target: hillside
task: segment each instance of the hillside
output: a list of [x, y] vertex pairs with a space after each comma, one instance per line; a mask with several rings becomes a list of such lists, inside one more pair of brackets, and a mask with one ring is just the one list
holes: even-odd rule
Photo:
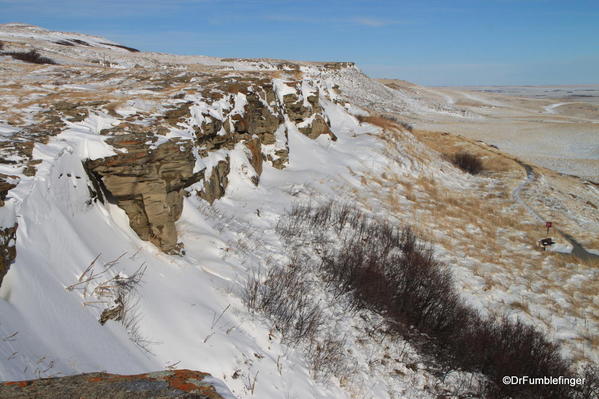
[[[360, 288], [332, 277], [324, 266], [355, 245], [392, 257], [395, 251], [378, 249], [380, 231], [392, 231], [390, 241], [406, 243], [400, 232], [410, 227], [428, 266], [446, 280], [441, 291], [482, 325], [507, 320], [506, 329], [533, 327], [543, 350], [556, 346], [572, 376], [599, 362], [599, 281], [596, 255], [599, 250], [599, 187], [590, 180], [566, 175], [542, 167], [459, 132], [466, 122], [484, 118], [463, 104], [441, 100], [440, 92], [405, 83], [398, 85], [369, 78], [352, 63], [301, 62], [264, 59], [239, 59], [145, 53], [95, 36], [49, 31], [26, 24], [0, 25], [0, 132], [1, 136], [0, 381], [11, 381], [94, 372], [136, 374], [167, 369], [198, 369], [222, 381], [236, 398], [395, 398], [484, 397], [494, 377], [476, 362], [466, 365], [438, 348], [452, 336], [415, 319], [410, 308], [396, 316], [386, 301], [373, 304], [370, 285], [361, 299], [352, 297]], [[473, 176], [453, 165], [450, 158], [461, 150], [480, 157], [484, 171]], [[553, 250], [543, 251], [535, 245], [545, 234], [545, 219], [555, 223]], [[32, 52], [55, 63], [31, 63], [12, 55]], [[545, 397], [590, 397], [577, 392], [548, 392]], [[453, 132], [445, 118], [465, 120]], [[366, 277], [386, 276], [391, 271], [376, 269]], [[373, 233], [355, 243], [356, 231]], [[514, 397], [534, 397], [515, 390]], [[568, 254], [579, 246], [578, 257]]]

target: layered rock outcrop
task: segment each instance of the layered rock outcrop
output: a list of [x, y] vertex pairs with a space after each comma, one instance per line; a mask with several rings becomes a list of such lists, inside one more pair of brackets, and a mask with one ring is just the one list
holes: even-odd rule
[[[0, 285], [1, 285], [4, 277], [8, 271], [16, 256], [16, 233], [18, 225], [16, 223], [12, 226], [1, 228], [0, 226]], [[16, 176], [9, 176], [0, 174], [0, 207], [5, 206], [5, 201], [9, 191], [16, 186], [18, 179]]]
[[4, 228], [0, 228], [0, 284], [1, 286], [4, 277], [8, 271], [10, 266], [15, 259], [16, 255], [16, 238], [17, 224], [13, 225], [15, 226]]
[[225, 194], [225, 190], [228, 184], [228, 175], [230, 171], [230, 162], [228, 156], [227, 158], [218, 162], [209, 172], [210, 172], [209, 176], [205, 179], [203, 189], [197, 192], [199, 196], [211, 204], [217, 199], [221, 198]]
[[[290, 126], [296, 126], [298, 131], [313, 139], [325, 134], [335, 140], [319, 98], [319, 90], [302, 81], [285, 82], [284, 93], [281, 93], [281, 83], [262, 78], [222, 79], [212, 78], [204, 82], [199, 101], [197, 96], [176, 95], [177, 101], [151, 121], [132, 118], [100, 133], [110, 137], [106, 140], [119, 151], [118, 155], [84, 162], [85, 167], [96, 186], [94, 192], [103, 194], [127, 213], [132, 228], [142, 239], [150, 241], [167, 253], [179, 253], [182, 248], [177, 239], [175, 224], [181, 213], [185, 188], [194, 185], [194, 193], [211, 204], [225, 194], [231, 171], [231, 155], [236, 146], [243, 145], [247, 168], [253, 170], [245, 174], [257, 186], [265, 162], [270, 162], [273, 167], [283, 169], [289, 160], [288, 134]], [[209, 165], [204, 170], [193, 172], [197, 162]], [[165, 141], [165, 136], [177, 137]]]
[[[56, 378], [49, 378], [27, 381], [8, 382], [0, 383], [0, 397], [7, 399], [64, 399], [71, 398], [104, 399], [108, 398], [121, 399], [148, 399], [155, 398], [188, 399], [225, 399], [219, 391], [226, 390], [222, 386], [217, 390], [215, 381], [209, 374], [190, 370], [173, 370], [136, 375], [121, 375], [102, 373], [94, 373]], [[227, 391], [227, 397], [232, 397]]]
[[177, 240], [175, 222], [181, 215], [183, 203], [184, 188], [202, 179], [204, 172], [194, 173], [195, 158], [192, 153], [192, 144], [188, 141], [169, 141], [153, 149], [146, 145], [144, 136], [125, 135], [108, 140], [114, 145], [126, 148], [128, 151], [111, 157], [85, 161], [85, 167], [91, 177], [96, 183], [96, 190], [118, 205], [127, 213], [131, 228], [143, 239], [151, 242], [167, 253], [178, 253], [181, 247]]
[[[258, 185], [264, 162], [268, 160], [274, 168], [283, 169], [289, 160], [288, 131], [285, 122], [286, 118], [297, 127], [300, 132], [313, 139], [323, 134], [329, 135], [331, 139], [336, 140], [319, 100], [321, 94], [317, 88], [306, 89], [304, 81], [294, 81], [285, 83], [288, 92], [279, 97], [272, 82], [263, 78], [241, 82], [234, 81], [222, 81], [214, 89], [219, 93], [223, 91], [229, 94], [229, 107], [224, 109], [223, 115], [220, 119], [213, 114], [205, 112], [201, 114], [202, 122], [194, 126], [195, 134], [200, 156], [208, 156], [210, 152], [220, 150], [232, 150], [237, 143], [243, 142], [248, 150], [248, 158], [252, 167], [256, 173], [252, 177], [253, 183]], [[230, 171], [230, 161], [228, 156], [207, 171], [203, 189], [198, 192], [199, 196], [211, 203], [224, 195], [228, 182], [227, 176]], [[222, 101], [224, 96], [210, 92], [206, 96], [215, 101]], [[193, 106], [189, 107], [185, 104], [190, 113], [190, 118], [193, 112]], [[179, 117], [185, 116], [179, 113]]]
[[[329, 135], [331, 139], [335, 140], [337, 139], [330, 129], [329, 122], [320, 104], [320, 90], [317, 88], [313, 91], [304, 94], [301, 90], [299, 93], [288, 93], [283, 96], [284, 111], [288, 116], [290, 120], [296, 123], [299, 131], [310, 138], [315, 139], [324, 134]], [[290, 82], [289, 84], [296, 87], [298, 91], [303, 82]], [[301, 95], [305, 94], [305, 98]]]

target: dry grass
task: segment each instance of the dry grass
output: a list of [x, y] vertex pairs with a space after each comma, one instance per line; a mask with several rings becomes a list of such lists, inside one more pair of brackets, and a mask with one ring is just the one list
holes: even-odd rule
[[358, 116], [357, 119], [362, 123], [367, 123], [381, 128], [384, 130], [391, 130], [389, 131], [397, 130], [401, 130], [401, 127], [395, 122], [387, 118], [381, 116], [375, 115], [371, 115], [367, 116]]
[[515, 301], [517, 302], [512, 302], [510, 305], [512, 309], [517, 310], [519, 311], [530, 315], [530, 313], [528, 303], [519, 301]]
[[483, 168], [488, 171], [502, 173], [500, 172], [520, 171], [521, 167], [511, 156], [507, 155], [484, 143], [461, 136], [443, 132], [436, 132], [418, 129], [414, 129], [413, 133], [416, 138], [423, 143], [448, 158], [461, 151], [465, 151], [482, 158], [483, 164]]
[[[589, 311], [594, 308], [593, 299], [599, 291], [599, 283], [573, 278], [586, 270], [599, 267], [598, 262], [583, 262], [576, 258], [540, 251], [536, 246], [537, 238], [544, 233], [544, 226], [533, 219], [523, 207], [514, 203], [511, 192], [524, 178], [524, 169], [510, 157], [479, 143], [463, 143], [460, 137], [442, 134], [437, 142], [431, 134], [430, 139], [447, 153], [467, 149], [483, 156], [486, 168], [492, 170], [488, 177], [460, 190], [451, 189], [433, 176], [421, 175], [417, 177], [395, 173], [388, 169], [375, 175], [365, 175], [360, 178], [369, 188], [370, 199], [364, 198], [363, 203], [372, 205], [374, 197], [403, 223], [412, 225], [419, 236], [444, 248], [461, 265], [469, 265], [471, 273], [480, 279], [475, 292], [510, 292], [515, 286], [524, 290], [520, 299], [508, 301], [499, 306], [495, 305], [492, 310], [517, 311], [534, 319], [551, 334], [555, 333], [555, 318], [587, 320], [591, 326], [599, 325], [599, 313]], [[398, 150], [418, 152], [419, 148], [406, 141], [403, 134], [388, 127], [379, 137], [386, 143], [386, 151], [401, 158]], [[590, 354], [578, 351], [574, 340], [565, 340], [574, 357], [588, 362]], [[587, 337], [578, 328], [580, 345], [596, 348], [597, 338], [591, 334]], [[419, 155], [423, 159], [435, 156], [424, 152]], [[540, 305], [547, 313], [537, 312]], [[379, 119], [375, 122], [381, 125], [387, 124]]]

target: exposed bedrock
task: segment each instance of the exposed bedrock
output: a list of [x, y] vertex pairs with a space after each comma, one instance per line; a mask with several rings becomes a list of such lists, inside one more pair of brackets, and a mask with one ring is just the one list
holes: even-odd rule
[[[224, 399], [218, 391], [226, 390], [221, 383], [217, 383], [209, 374], [190, 370], [169, 370], [137, 375], [122, 375], [102, 373], [93, 373], [53, 378], [46, 378], [27, 381], [5, 382], [0, 383], [0, 397], [7, 399], [58, 399], [75, 398], [98, 399], [112, 398], [131, 399], [169, 398], [176, 399]], [[217, 391], [217, 384], [221, 385]]]
[[14, 262], [16, 255], [16, 239], [17, 223], [13, 227], [0, 228], [0, 285], [2, 284], [2, 280], [8, 271], [10, 266]]
[[[94, 191], [114, 202], [127, 213], [131, 228], [143, 239], [153, 243], [166, 253], [179, 253], [181, 249], [174, 224], [181, 214], [186, 187], [199, 182], [194, 188], [197, 195], [211, 204], [225, 195], [232, 163], [231, 153], [238, 144], [244, 145], [246, 176], [258, 186], [265, 161], [280, 169], [285, 167], [289, 158], [288, 127], [285, 123], [286, 118], [297, 126], [300, 132], [313, 139], [325, 133], [336, 139], [330, 130], [328, 121], [320, 103], [318, 89], [313, 89], [303, 97], [302, 82], [289, 82], [296, 94], [286, 94], [280, 101], [271, 82], [263, 81], [227, 82], [218, 85], [218, 93], [206, 92], [204, 98], [216, 101], [228, 99], [219, 112], [210, 111], [211, 103], [198, 106], [192, 101], [183, 102], [169, 110], [152, 125], [124, 122], [115, 127], [103, 130], [101, 134], [111, 136], [106, 140], [121, 153], [105, 158], [85, 161], [85, 167], [96, 187]], [[172, 139], [158, 145], [172, 128], [194, 132], [191, 138]], [[193, 173], [198, 155], [210, 166], [201, 172]], [[206, 161], [213, 156], [217, 160]]]
[[226, 188], [228, 184], [228, 175], [230, 171], [230, 165], [229, 156], [227, 158], [218, 162], [209, 172], [204, 182], [204, 186], [202, 190], [198, 192], [199, 196], [211, 204], [216, 200], [224, 196]]
[[131, 228], [143, 239], [151, 242], [167, 253], [178, 253], [182, 247], [178, 243], [175, 222], [181, 215], [183, 203], [184, 188], [203, 179], [203, 172], [193, 174], [195, 159], [192, 152], [192, 144], [188, 141], [175, 142], [169, 141], [151, 150], [144, 142], [144, 137], [119, 136], [109, 140], [115, 147], [125, 147], [128, 152], [110, 157], [86, 161], [85, 166], [91, 177], [96, 179], [101, 189], [109, 199], [115, 202], [127, 213]]
[[314, 93], [307, 96], [306, 101], [297, 94], [287, 94], [283, 96], [284, 108], [290, 120], [296, 123], [300, 132], [312, 139], [316, 139], [323, 134], [328, 134], [333, 141], [337, 139], [330, 129], [330, 125], [320, 104], [319, 97], [319, 91], [317, 88]]

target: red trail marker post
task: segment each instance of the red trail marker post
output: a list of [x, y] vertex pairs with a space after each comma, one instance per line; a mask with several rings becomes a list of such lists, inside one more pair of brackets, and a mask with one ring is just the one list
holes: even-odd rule
[[549, 221], [545, 223], [545, 225], [547, 229], [547, 234], [549, 234], [549, 231], [552, 226], [552, 222]]

